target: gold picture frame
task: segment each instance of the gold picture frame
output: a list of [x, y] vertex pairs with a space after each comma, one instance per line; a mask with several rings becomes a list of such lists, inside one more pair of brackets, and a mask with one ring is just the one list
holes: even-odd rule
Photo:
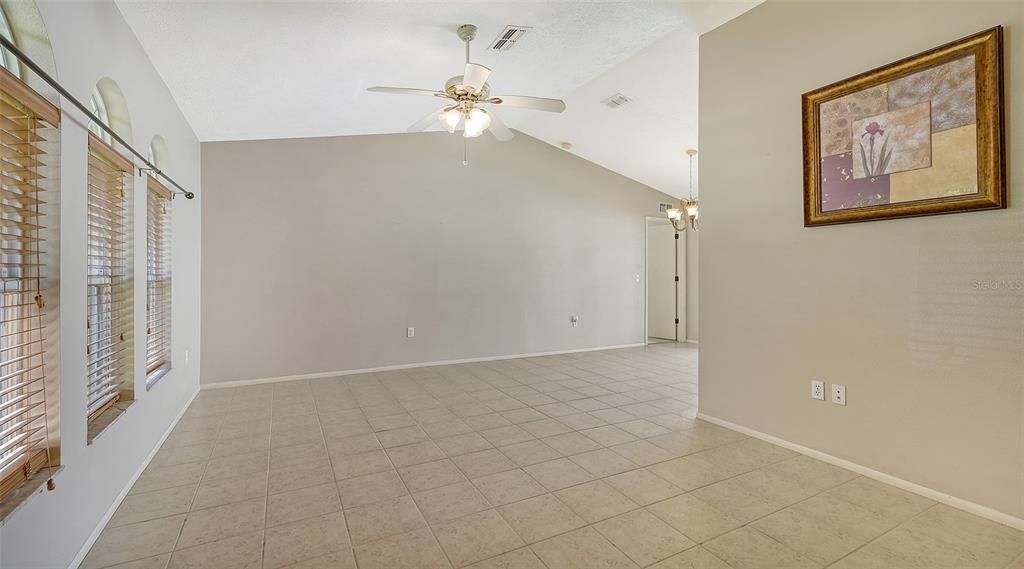
[[1003, 105], [1002, 26], [998, 26], [802, 95], [804, 183], [804, 226], [813, 226], [1005, 208], [1007, 203]]

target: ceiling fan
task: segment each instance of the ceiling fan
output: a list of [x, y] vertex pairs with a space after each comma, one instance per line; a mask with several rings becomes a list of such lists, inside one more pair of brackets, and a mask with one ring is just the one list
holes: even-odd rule
[[565, 102], [555, 99], [509, 95], [491, 95], [487, 80], [492, 71], [488, 67], [470, 62], [470, 43], [476, 36], [477, 26], [467, 23], [457, 29], [458, 37], [466, 44], [466, 67], [463, 75], [449, 78], [442, 91], [422, 89], [377, 86], [368, 88], [369, 92], [431, 96], [449, 99], [450, 103], [408, 127], [407, 132], [421, 132], [439, 122], [452, 134], [462, 124], [464, 138], [472, 138], [480, 136], [487, 129], [500, 141], [507, 141], [513, 138], [513, 133], [499, 118], [479, 105], [483, 104], [559, 113], [565, 110]]

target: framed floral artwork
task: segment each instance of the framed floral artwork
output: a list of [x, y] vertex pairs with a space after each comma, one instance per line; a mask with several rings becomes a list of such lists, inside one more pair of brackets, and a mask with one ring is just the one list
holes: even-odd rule
[[811, 226], [1003, 208], [1007, 207], [1003, 112], [1002, 27], [996, 27], [813, 91], [803, 95], [804, 223]]

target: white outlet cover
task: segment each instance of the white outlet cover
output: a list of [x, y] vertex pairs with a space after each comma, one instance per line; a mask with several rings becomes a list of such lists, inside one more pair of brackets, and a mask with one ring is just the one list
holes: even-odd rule
[[833, 384], [831, 392], [831, 402], [838, 405], [846, 406], [846, 389], [844, 385], [837, 384]]
[[407, 328], [407, 338], [411, 338], [415, 337], [415, 328], [411, 327]]
[[811, 380], [811, 398], [814, 399], [824, 401], [825, 399], [825, 386], [823, 381], [817, 380]]

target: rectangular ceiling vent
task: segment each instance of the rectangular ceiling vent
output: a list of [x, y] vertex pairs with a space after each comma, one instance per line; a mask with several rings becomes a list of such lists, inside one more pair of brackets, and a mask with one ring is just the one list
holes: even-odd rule
[[625, 105], [631, 102], [631, 99], [620, 93], [617, 93], [603, 100], [602, 103], [609, 108], [616, 109]]
[[532, 27], [526, 26], [509, 25], [500, 33], [488, 49], [501, 52], [510, 50], [526, 32], [532, 29]]

